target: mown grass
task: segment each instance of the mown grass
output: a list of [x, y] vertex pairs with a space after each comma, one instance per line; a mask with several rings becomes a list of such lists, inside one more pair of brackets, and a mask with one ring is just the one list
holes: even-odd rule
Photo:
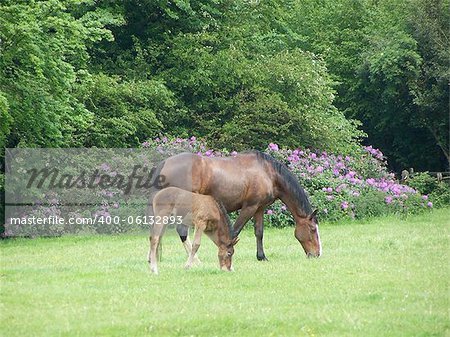
[[266, 229], [265, 246], [269, 262], [258, 262], [255, 257], [255, 241], [251, 230], [243, 231], [234, 259], [235, 273], [218, 271], [216, 249], [205, 236], [200, 250], [203, 265], [188, 271], [183, 269], [185, 259], [184, 250], [175, 235], [166, 234], [159, 276], [150, 275], [146, 261], [147, 241], [146, 236], [105, 236], [4, 240], [1, 244], [1, 335], [12, 336], [261, 336], [448, 336], [449, 330], [449, 209], [402, 220], [392, 217], [348, 224], [322, 224], [323, 256], [319, 259], [306, 260], [290, 229]]

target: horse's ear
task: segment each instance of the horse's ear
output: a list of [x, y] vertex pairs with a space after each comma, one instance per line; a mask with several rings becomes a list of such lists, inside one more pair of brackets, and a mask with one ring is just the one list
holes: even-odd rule
[[232, 244], [233, 246], [237, 244], [239, 241], [239, 237], [237, 237], [233, 239]]
[[309, 219], [312, 220], [316, 218], [318, 211], [318, 209], [316, 209], [309, 215]]

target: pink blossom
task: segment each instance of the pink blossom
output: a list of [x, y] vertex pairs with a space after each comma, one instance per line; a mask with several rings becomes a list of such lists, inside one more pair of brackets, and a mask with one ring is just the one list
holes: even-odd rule
[[345, 210], [349, 207], [349, 203], [345, 201], [341, 203], [341, 207], [344, 211]]
[[391, 204], [393, 200], [394, 199], [390, 196], [386, 196], [385, 198], [385, 202], [388, 204]]
[[375, 179], [371, 178], [367, 179], [366, 180], [367, 184], [371, 186], [374, 186], [376, 182], [375, 183]]
[[276, 152], [277, 151], [279, 151], [279, 148], [277, 144], [275, 143], [269, 143], [268, 148], [269, 146], [269, 149]]
[[294, 154], [293, 154], [289, 156], [288, 159], [291, 163], [295, 163], [299, 161], [300, 159], [298, 155]]
[[273, 210], [270, 209], [266, 211], [266, 214], [271, 215], [274, 213]]
[[433, 207], [433, 204], [430, 200], [427, 204], [428, 207], [431, 208]]

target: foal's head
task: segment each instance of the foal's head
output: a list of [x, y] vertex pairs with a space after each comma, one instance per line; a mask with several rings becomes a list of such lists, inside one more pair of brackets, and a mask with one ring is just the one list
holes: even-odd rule
[[313, 213], [308, 216], [303, 218], [297, 219], [296, 224], [295, 233], [294, 231], [295, 236], [302, 246], [304, 250], [308, 257], [319, 257], [321, 254], [321, 245], [318, 225], [318, 221], [316, 217], [317, 211], [316, 209]]
[[238, 238], [234, 238], [226, 243], [219, 246], [218, 256], [219, 260], [220, 268], [223, 270], [228, 271], [232, 271], [232, 257], [234, 253], [234, 246], [239, 240]]
[[234, 253], [234, 247], [239, 240], [237, 237], [234, 237], [234, 233], [233, 226], [230, 219], [224, 206], [221, 202], [217, 202], [218, 206], [219, 206], [220, 216], [219, 224], [217, 229], [218, 237], [218, 255], [220, 267], [222, 270], [229, 271], [233, 271], [232, 264], [232, 257]]

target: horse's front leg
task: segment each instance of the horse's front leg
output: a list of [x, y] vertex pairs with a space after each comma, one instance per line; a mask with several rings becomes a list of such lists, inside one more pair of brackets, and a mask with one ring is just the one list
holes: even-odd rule
[[236, 220], [233, 230], [234, 232], [234, 237], [237, 237], [240, 233], [244, 226], [251, 217], [254, 216], [255, 212], [257, 211], [258, 207], [257, 205], [253, 205], [255, 206], [251, 206], [242, 208], [238, 217]]
[[258, 209], [254, 216], [254, 231], [256, 239], [257, 247], [257, 252], [256, 256], [259, 261], [267, 261], [267, 259], [264, 252], [263, 241], [263, 219], [264, 209], [262, 208], [263, 209]]

